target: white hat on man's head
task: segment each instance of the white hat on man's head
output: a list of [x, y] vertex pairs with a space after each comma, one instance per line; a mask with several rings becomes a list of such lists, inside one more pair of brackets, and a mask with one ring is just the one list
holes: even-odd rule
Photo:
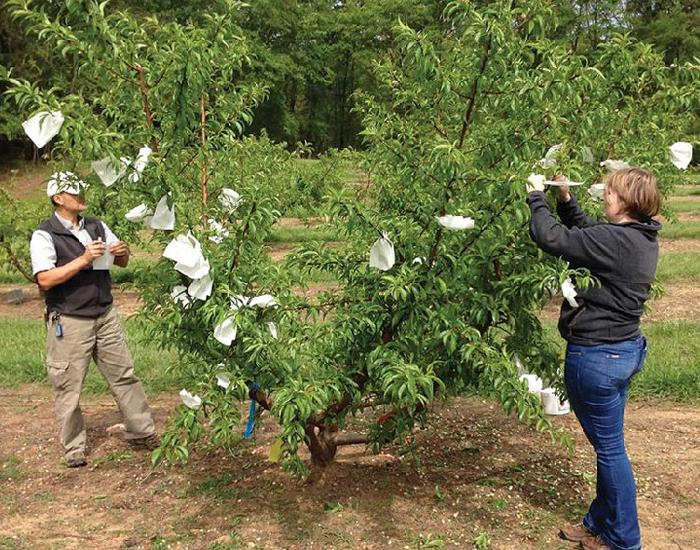
[[79, 179], [74, 173], [66, 171], [67, 172], [57, 172], [52, 175], [48, 182], [46, 191], [48, 196], [52, 197], [57, 194], [64, 192], [77, 195], [84, 191], [89, 187], [88, 184]]

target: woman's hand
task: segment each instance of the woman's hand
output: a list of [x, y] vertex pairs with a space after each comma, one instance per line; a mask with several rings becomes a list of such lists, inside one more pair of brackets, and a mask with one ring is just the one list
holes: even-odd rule
[[[560, 186], [559, 189], [559, 199], [563, 202], [569, 202], [571, 199], [570, 191], [569, 190], [569, 186]], [[556, 175], [553, 177], [553, 181], [560, 182], [564, 182], [569, 181], [567, 177], [563, 175]]]
[[533, 192], [540, 191], [544, 191], [545, 187], [544, 181], [546, 181], [545, 176], [536, 174], [531, 174], [528, 178], [526, 186], [526, 190], [528, 194]]

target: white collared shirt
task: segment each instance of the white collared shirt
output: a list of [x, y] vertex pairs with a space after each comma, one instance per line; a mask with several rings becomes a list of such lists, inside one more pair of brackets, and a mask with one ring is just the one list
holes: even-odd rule
[[[35, 275], [40, 272], [52, 269], [56, 267], [57, 256], [54, 244], [50, 234], [43, 230], [35, 230], [32, 235], [30, 243], [30, 251], [33, 273]], [[74, 229], [72, 221], [66, 219], [55, 213], [54, 213], [60, 223], [74, 235], [85, 247], [93, 240], [84, 226], [84, 220], [81, 216], [78, 229]], [[107, 247], [119, 240], [104, 222], [100, 222], [103, 227], [105, 235], [105, 243]]]

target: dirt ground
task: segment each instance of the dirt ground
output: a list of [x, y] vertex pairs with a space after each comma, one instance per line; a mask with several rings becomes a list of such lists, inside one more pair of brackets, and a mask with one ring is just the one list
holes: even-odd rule
[[[344, 447], [336, 463], [313, 485], [294, 480], [266, 459], [275, 434], [274, 423], [265, 420], [253, 439], [233, 455], [214, 452], [200, 444], [187, 468], [150, 468], [148, 452], [130, 450], [118, 437], [105, 430], [121, 420], [109, 396], [83, 400], [90, 448], [87, 468], [71, 470], [61, 465], [53, 421], [50, 390], [32, 385], [16, 390], [0, 390], [0, 438], [4, 463], [0, 485], [0, 548], [28, 550], [207, 549], [371, 549], [472, 548], [479, 535], [495, 550], [573, 549], [575, 545], [557, 539], [557, 526], [581, 517], [594, 493], [595, 458], [572, 415], [555, 418], [558, 425], [577, 441], [574, 455], [500, 411], [497, 406], [474, 398], [461, 398], [437, 408], [428, 427], [416, 433], [415, 450], [421, 465], [397, 456], [395, 448], [375, 456], [360, 447]], [[697, 549], [700, 536], [700, 409], [655, 402], [635, 402], [628, 407], [627, 442], [638, 484], [638, 505], [646, 550]], [[176, 395], [153, 398], [152, 405], [159, 430], [178, 399]]]

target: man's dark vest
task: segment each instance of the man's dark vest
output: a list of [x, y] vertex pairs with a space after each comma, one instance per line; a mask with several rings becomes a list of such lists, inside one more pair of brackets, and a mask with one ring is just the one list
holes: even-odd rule
[[[93, 270], [91, 265], [80, 271], [69, 280], [48, 290], [45, 297], [48, 311], [55, 311], [63, 314], [84, 317], [97, 318], [108, 310], [113, 301], [111, 293], [111, 279], [108, 270]], [[85, 249], [76, 236], [63, 226], [55, 215], [54, 215], [40, 225], [39, 229], [47, 232], [51, 236], [57, 255], [56, 268], [67, 264], [84, 253]], [[106, 238], [102, 223], [96, 218], [83, 218], [85, 229], [94, 241], [99, 237], [105, 242]]]

